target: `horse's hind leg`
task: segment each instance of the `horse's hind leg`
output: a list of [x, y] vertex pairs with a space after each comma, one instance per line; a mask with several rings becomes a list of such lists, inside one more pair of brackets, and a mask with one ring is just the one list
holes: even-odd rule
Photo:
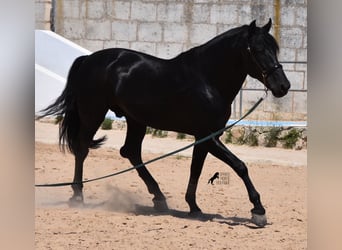
[[[128, 158], [132, 165], [134, 166], [142, 164], [141, 153], [141, 144], [146, 132], [146, 126], [138, 123], [128, 118], [127, 119], [127, 133], [124, 146], [121, 148], [120, 153], [122, 157]], [[149, 193], [154, 195], [153, 201], [155, 209], [159, 211], [164, 211], [168, 209], [165, 197], [161, 191], [158, 184], [154, 179], [147, 169], [143, 164], [142, 166], [136, 169], [139, 175], [147, 186]]]
[[76, 206], [80, 204], [83, 204], [83, 190], [82, 192], [83, 186], [82, 182], [83, 176], [83, 163], [88, 154], [89, 150], [86, 142], [84, 142], [80, 141], [78, 148], [74, 153], [75, 157], [75, 162], [74, 175], [73, 182], [72, 187], [73, 191], [73, 195], [69, 200], [69, 205], [72, 206]]
[[93, 138], [95, 134], [102, 122], [104, 118], [107, 111], [104, 107], [101, 111], [101, 109], [95, 114], [85, 114], [84, 112], [80, 112], [80, 122], [77, 140], [75, 143], [74, 153], [75, 159], [75, 165], [73, 183], [72, 187], [73, 191], [73, 195], [69, 200], [69, 205], [74, 206], [83, 205], [83, 186], [82, 182], [83, 178], [83, 164], [89, 152], [89, 148], [94, 147], [94, 143]]

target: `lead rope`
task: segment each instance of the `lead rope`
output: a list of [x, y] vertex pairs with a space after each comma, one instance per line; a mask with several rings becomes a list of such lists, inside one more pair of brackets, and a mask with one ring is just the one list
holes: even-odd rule
[[81, 182], [66, 182], [47, 184], [35, 184], [35, 187], [54, 187], [74, 185], [78, 184], [82, 184], [99, 180], [111, 177], [125, 173], [130, 171], [147, 165], [157, 161], [175, 154], [202, 143], [211, 139], [216, 136], [220, 135], [220, 134], [236, 125], [239, 122], [245, 118], [256, 109], [259, 105], [267, 96], [267, 88], [265, 88], [265, 92], [264, 96], [259, 99], [253, 106], [250, 110], [239, 119], [231, 124], [226, 126], [223, 128], [211, 134], [192, 143], [186, 146], [160, 156], [145, 162], [126, 169], [107, 175], [91, 179], [85, 180]]

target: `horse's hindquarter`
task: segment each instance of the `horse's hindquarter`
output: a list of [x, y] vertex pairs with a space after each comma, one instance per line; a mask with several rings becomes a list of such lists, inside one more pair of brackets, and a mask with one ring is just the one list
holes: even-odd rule
[[143, 59], [135, 61], [128, 67], [123, 67], [117, 70], [118, 81], [114, 96], [120, 107], [126, 115], [138, 121], [143, 124], [160, 129], [170, 130], [174, 130], [191, 134], [195, 133], [194, 128], [201, 130], [211, 130], [223, 126], [228, 115], [229, 109], [223, 98], [217, 90], [207, 85], [203, 79], [198, 75], [192, 73], [170, 61], [162, 60], [152, 60], [143, 58]]

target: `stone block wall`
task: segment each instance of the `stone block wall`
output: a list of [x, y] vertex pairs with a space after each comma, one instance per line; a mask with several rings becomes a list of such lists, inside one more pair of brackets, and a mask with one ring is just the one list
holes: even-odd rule
[[[281, 49], [279, 57], [280, 61], [307, 61], [307, 0], [246, 0], [240, 1], [226, 0], [85, 0], [36, 0], [36, 27], [49, 29], [50, 23], [47, 13], [53, 4], [53, 25], [55, 32], [92, 51], [113, 47], [120, 47], [138, 50], [163, 58], [172, 58], [183, 51], [200, 44], [229, 29], [244, 24], [248, 24], [256, 18], [258, 25], [264, 25], [270, 16], [273, 20], [273, 27], [271, 31], [278, 41]], [[275, 99], [269, 95], [263, 105], [252, 115], [251, 119], [306, 120], [307, 94], [307, 69], [306, 64], [283, 63], [284, 68], [294, 91], [289, 93], [285, 98]], [[240, 104], [241, 94], [236, 98], [234, 114], [238, 115], [245, 112], [262, 94], [263, 85], [257, 81], [248, 77], [244, 89], [257, 89], [261, 91], [252, 91], [246, 90], [242, 92], [242, 104]]]
[[49, 30], [51, 27], [51, 16], [52, 4], [52, 0], [35, 0], [35, 28], [38, 29]]

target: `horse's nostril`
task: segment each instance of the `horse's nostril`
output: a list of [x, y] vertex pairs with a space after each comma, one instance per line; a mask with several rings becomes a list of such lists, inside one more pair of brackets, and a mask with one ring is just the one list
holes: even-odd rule
[[281, 85], [281, 89], [283, 92], [287, 92], [289, 90], [290, 86], [287, 84], [283, 84]]

